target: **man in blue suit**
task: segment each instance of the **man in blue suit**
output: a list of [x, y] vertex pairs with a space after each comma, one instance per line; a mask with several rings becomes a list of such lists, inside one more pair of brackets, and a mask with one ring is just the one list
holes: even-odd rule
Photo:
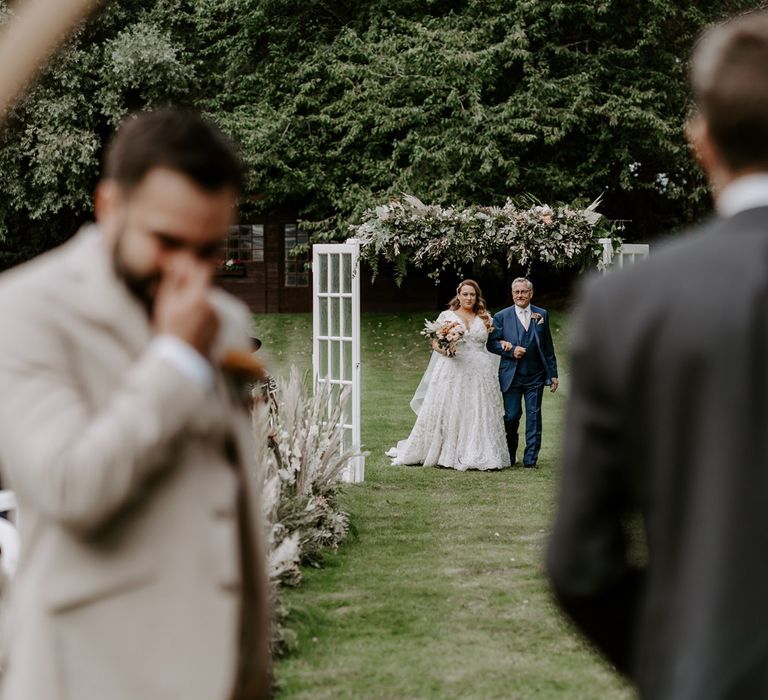
[[490, 352], [500, 355], [499, 379], [504, 402], [504, 421], [511, 463], [515, 464], [518, 441], [518, 432], [524, 398], [526, 415], [526, 443], [523, 459], [523, 467], [535, 469], [541, 445], [542, 428], [541, 409], [544, 386], [549, 385], [553, 393], [557, 390], [558, 384], [556, 359], [546, 310], [531, 304], [533, 293], [533, 284], [527, 278], [516, 278], [512, 284], [513, 306], [504, 309], [495, 315], [493, 321], [494, 328], [488, 339], [487, 348]]

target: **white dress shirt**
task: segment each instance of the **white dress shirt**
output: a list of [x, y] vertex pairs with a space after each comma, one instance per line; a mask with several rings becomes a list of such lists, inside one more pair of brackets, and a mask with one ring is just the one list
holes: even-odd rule
[[758, 173], [740, 177], [727, 185], [720, 193], [716, 201], [716, 210], [721, 217], [727, 218], [746, 210], [760, 207], [768, 206], [768, 173]]
[[150, 342], [149, 351], [170, 363], [191, 380], [196, 382], [206, 389], [212, 389], [214, 382], [214, 372], [210, 363], [190, 345], [176, 336], [169, 334], [163, 334], [156, 337]]

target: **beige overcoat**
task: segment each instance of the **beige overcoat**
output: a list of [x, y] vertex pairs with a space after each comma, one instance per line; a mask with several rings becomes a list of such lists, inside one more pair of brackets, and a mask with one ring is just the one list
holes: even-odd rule
[[[0, 461], [5, 485], [18, 494], [22, 547], [18, 572], [5, 606], [2, 700], [230, 700], [235, 682], [257, 689], [237, 697], [259, 697], [267, 665], [263, 559], [259, 546], [256, 479], [247, 413], [228, 380], [218, 371], [215, 391], [206, 391], [165, 360], [147, 351], [152, 333], [145, 313], [116, 278], [105, 245], [95, 227], [90, 227], [59, 248], [0, 277]], [[248, 348], [246, 309], [220, 291], [213, 298], [221, 323], [214, 356], [227, 348]]]

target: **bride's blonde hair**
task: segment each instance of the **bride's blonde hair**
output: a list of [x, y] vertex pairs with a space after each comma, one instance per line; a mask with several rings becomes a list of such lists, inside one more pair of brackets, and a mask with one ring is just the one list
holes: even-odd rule
[[489, 332], [493, 329], [492, 319], [486, 308], [486, 304], [479, 286], [474, 280], [467, 279], [460, 282], [456, 289], [456, 294], [448, 304], [448, 308], [455, 311], [460, 308], [459, 294], [463, 286], [470, 286], [475, 291], [476, 297], [475, 303], [472, 310], [477, 315], [483, 320]]

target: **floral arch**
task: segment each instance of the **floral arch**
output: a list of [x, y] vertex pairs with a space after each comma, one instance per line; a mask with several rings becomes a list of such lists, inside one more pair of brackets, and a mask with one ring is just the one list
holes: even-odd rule
[[622, 242], [613, 233], [622, 229], [622, 223], [610, 222], [596, 210], [600, 202], [600, 197], [585, 208], [566, 204], [553, 206], [536, 204], [521, 208], [510, 199], [501, 207], [472, 206], [461, 208], [426, 205], [413, 195], [405, 194], [401, 198], [365, 211], [361, 224], [351, 226], [353, 236], [361, 243], [361, 255], [377, 272], [380, 257], [396, 265], [398, 284], [404, 279], [410, 266], [429, 270], [429, 275], [437, 280], [447, 268], [460, 269], [468, 264], [486, 264], [494, 259], [504, 258], [509, 265], [516, 263], [528, 268], [536, 261], [557, 267], [602, 267], [604, 246], [600, 239], [610, 238], [616, 248]]

